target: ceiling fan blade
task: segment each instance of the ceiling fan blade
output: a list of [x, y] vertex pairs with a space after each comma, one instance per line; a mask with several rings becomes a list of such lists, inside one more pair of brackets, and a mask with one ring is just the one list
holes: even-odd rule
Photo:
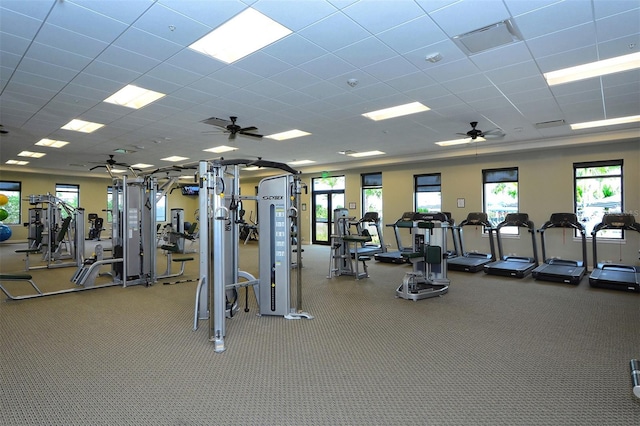
[[251, 126], [249, 127], [242, 128], [238, 131], [242, 132], [258, 130], [258, 128], [254, 126]]
[[234, 140], [236, 138], [236, 134], [235, 132], [231, 132], [229, 135], [228, 139], [230, 140]]
[[231, 121], [214, 117], [210, 117], [210, 118], [200, 121], [203, 123], [215, 126], [224, 128], [226, 130], [227, 126], [232, 125]]
[[251, 133], [247, 133], [247, 132], [240, 131], [239, 134], [246, 136], [258, 138], [262, 138], [263, 136], [263, 135]]
[[504, 131], [502, 129], [498, 128], [494, 128], [485, 132], [484, 131], [482, 136], [486, 139], [498, 139], [502, 138], [506, 135]]
[[98, 165], [93, 167], [92, 167], [88, 170], [92, 171], [98, 168], [107, 167], [104, 165]]

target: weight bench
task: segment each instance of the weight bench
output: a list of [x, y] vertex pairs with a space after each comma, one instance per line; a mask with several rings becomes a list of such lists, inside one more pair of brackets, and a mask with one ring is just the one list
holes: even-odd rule
[[[159, 279], [170, 278], [180, 276], [184, 274], [185, 267], [185, 263], [189, 261], [193, 261], [195, 257], [187, 257], [173, 258], [173, 253], [178, 253], [178, 249], [177, 245], [164, 245], [160, 248], [166, 251], [167, 261], [167, 267], [165, 273], [156, 277]], [[175, 262], [176, 263], [180, 262], [181, 264], [179, 272], [175, 273], [171, 273], [171, 264]]]
[[3, 281], [27, 281], [39, 295], [43, 294], [42, 292], [33, 281], [31, 275], [27, 274], [0, 274], [0, 288], [10, 300], [18, 300], [23, 299], [29, 297], [19, 296], [12, 296], [9, 292], [2, 284]]
[[41, 249], [39, 248], [30, 248], [28, 249], [23, 249], [15, 250], [15, 253], [24, 253], [25, 255], [25, 271], [29, 271], [30, 270], [29, 259], [29, 255], [32, 254], [41, 254]]
[[[361, 235], [346, 235], [342, 236], [342, 240], [346, 243], [346, 253], [350, 253], [350, 243], [354, 243], [354, 249], [355, 269], [354, 274], [357, 281], [361, 278], [369, 278], [368, 271], [366, 261], [372, 259], [367, 255], [361, 256], [359, 255], [358, 246], [367, 242], [370, 242], [372, 239], [370, 235], [367, 230], [363, 230]], [[362, 262], [364, 271], [360, 274], [358, 265], [360, 260]]]

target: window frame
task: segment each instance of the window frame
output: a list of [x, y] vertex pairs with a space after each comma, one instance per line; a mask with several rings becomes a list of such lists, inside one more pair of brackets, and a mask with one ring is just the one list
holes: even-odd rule
[[[6, 219], [2, 221], [3, 224], [8, 226], [19, 225], [22, 223], [22, 181], [0, 180], [0, 193], [6, 194], [8, 192], [17, 192], [17, 220], [14, 222], [8, 222]], [[8, 211], [9, 215], [7, 219], [11, 218], [11, 213], [12, 212]], [[5, 206], [0, 206], [0, 208], [5, 208], [6, 211]], [[17, 190], [14, 188], [17, 187]], [[11, 196], [7, 196], [8, 198]], [[11, 187], [16, 186], [13, 188]]]
[[[519, 187], [519, 168], [517, 167], [494, 168], [482, 170], [482, 182], [483, 212], [487, 213], [488, 218], [495, 228], [500, 223], [504, 220], [504, 216], [501, 220], [492, 220], [492, 214], [494, 210], [489, 211], [487, 202], [489, 198], [487, 192], [487, 185], [491, 184], [508, 183], [515, 183], [515, 192], [516, 190], [515, 203], [516, 207], [515, 212], [518, 212], [520, 208], [519, 203], [520, 194]], [[519, 227], [505, 227], [501, 229], [501, 233], [508, 235], [519, 235]], [[515, 180], [507, 178], [509, 173], [515, 173]], [[505, 205], [503, 210], [506, 217], [507, 206]], [[496, 178], [492, 179], [488, 179], [493, 174]], [[485, 228], [484, 232], [488, 232]]]
[[[605, 160], [585, 162], [577, 162], [573, 163], [573, 188], [574, 212], [581, 222], [584, 222], [579, 212], [578, 197], [578, 182], [595, 179], [610, 178], [619, 178], [620, 190], [619, 213], [624, 212], [624, 159], [616, 159], [614, 160]], [[620, 174], [612, 174], [587, 176], [577, 177], [578, 169], [586, 169], [604, 167], [614, 167], [619, 166], [620, 170]], [[624, 230], [605, 230], [599, 233], [598, 239], [606, 239], [619, 241], [624, 239]], [[592, 238], [591, 232], [593, 227], [602, 220], [602, 214], [598, 220], [591, 221], [593, 226], [585, 226], [586, 234], [587, 238]], [[603, 207], [603, 215], [608, 212], [608, 207]], [[579, 237], [577, 230], [574, 236]]]
[[[382, 217], [382, 192], [383, 188], [382, 181], [382, 172], [375, 172], [371, 173], [361, 173], [361, 218], [367, 211], [375, 211], [379, 214], [380, 220]], [[367, 190], [375, 190], [380, 189], [380, 208], [377, 210], [368, 210], [366, 207], [367, 202], [366, 201], [368, 198], [366, 194]]]
[[[435, 211], [442, 212], [442, 178], [441, 173], [429, 173], [427, 174], [422, 174], [414, 175], [414, 211], [419, 212], [421, 211], [419, 206], [418, 199], [418, 194], [426, 192], [437, 192], [439, 195], [440, 203], [439, 207]], [[426, 178], [431, 177], [436, 178], [437, 183], [426, 183], [422, 184], [419, 182], [421, 178]], [[437, 191], [428, 191], [420, 190], [420, 188], [437, 188]]]

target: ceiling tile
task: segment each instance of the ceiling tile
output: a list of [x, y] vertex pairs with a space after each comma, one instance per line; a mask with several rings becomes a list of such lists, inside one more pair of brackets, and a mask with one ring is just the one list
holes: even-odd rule
[[354, 71], [355, 67], [352, 65], [332, 54], [328, 54], [301, 65], [299, 68], [311, 74], [321, 78], [330, 78], [337, 74], [343, 74]]
[[629, 35], [637, 35], [640, 30], [640, 7], [627, 12], [609, 16], [596, 21], [597, 36], [599, 43]]
[[[326, 50], [331, 51], [336, 50], [363, 39], [370, 35], [367, 31], [347, 17], [342, 13], [338, 12], [299, 31], [298, 34], [311, 42], [316, 44]], [[337, 27], [341, 31], [335, 31]]]
[[286, 63], [272, 56], [266, 54], [260, 51], [258, 51], [234, 63], [237, 68], [245, 70], [261, 77], [269, 77], [272, 75], [280, 73], [287, 70], [290, 66]]
[[20, 62], [19, 70], [25, 72], [40, 76], [57, 80], [64, 82], [73, 79], [77, 75], [78, 71], [60, 66], [50, 63], [32, 59], [27, 57]]
[[111, 45], [96, 58], [98, 61], [139, 73], [143, 73], [147, 72], [159, 64], [160, 61], [123, 48]]
[[282, 25], [294, 31], [301, 30], [309, 25], [330, 15], [336, 11], [336, 8], [329, 3], [317, 0], [294, 1], [286, 0], [270, 0], [268, 1], [260, 1], [255, 3], [254, 8]]
[[397, 54], [373, 36], [365, 39], [343, 48], [336, 51], [334, 54], [353, 65], [359, 68], [365, 67], [372, 64], [384, 61], [397, 56]]
[[577, 26], [550, 34], [534, 38], [528, 41], [527, 44], [531, 52], [534, 56], [541, 57], [567, 52], [577, 49], [596, 45], [597, 39], [594, 35], [594, 23], [587, 23], [582, 25]]
[[109, 43], [116, 39], [127, 28], [126, 24], [110, 18], [101, 13], [95, 12], [73, 3], [70, 1], [56, 2], [47, 20], [48, 23], [58, 26], [70, 31]]
[[0, 7], [0, 27], [4, 33], [28, 39], [32, 39], [37, 33], [42, 23], [41, 19], [36, 19], [36, 18], [17, 13], [12, 10], [5, 8], [5, 3], [4, 1]]
[[140, 29], [145, 32], [180, 45], [189, 45], [202, 37], [211, 31], [209, 27], [180, 13], [166, 7], [159, 3], [154, 2], [150, 8], [132, 24], [134, 28]]
[[571, 27], [591, 22], [593, 19], [591, 6], [591, 2], [583, 1], [561, 1], [519, 16], [515, 20], [517, 26], [521, 33], [527, 38], [532, 38], [564, 30]]
[[272, 75], [271, 80], [275, 82], [286, 86], [294, 90], [298, 90], [304, 87], [309, 86], [319, 81], [319, 78], [309, 73], [298, 68], [291, 68], [281, 73], [273, 76]]
[[416, 18], [423, 16], [424, 12], [415, 2], [404, 0], [378, 0], [374, 2], [361, 1], [347, 7], [342, 10], [348, 16], [367, 30], [373, 34], [384, 31]]
[[485, 27], [502, 21], [511, 17], [509, 13], [502, 1], [485, 1], [461, 0], [450, 5], [434, 11], [430, 13], [431, 17], [446, 34], [452, 37]]
[[84, 56], [73, 53], [66, 50], [62, 50], [51, 46], [47, 46], [39, 43], [33, 43], [30, 48], [27, 57], [55, 65], [60, 66], [77, 71], [84, 69], [91, 61], [91, 57]]
[[114, 41], [113, 45], [145, 56], [160, 61], [164, 61], [178, 52], [183, 48], [181, 45], [174, 43], [135, 28], [130, 28]]
[[436, 25], [430, 17], [425, 15], [417, 18], [404, 24], [380, 33], [376, 35], [380, 40], [399, 53], [403, 54], [427, 46], [432, 45], [443, 40], [448, 39], [447, 35]]
[[272, 56], [292, 66], [296, 66], [324, 55], [328, 53], [325, 49], [301, 37], [296, 34], [292, 34], [262, 49], [262, 52]]
[[117, 7], [114, 7], [107, 2], [91, 0], [66, 0], [78, 5], [127, 24], [131, 24], [141, 15], [155, 3], [155, 0], [145, 0], [123, 1], [118, 2]]

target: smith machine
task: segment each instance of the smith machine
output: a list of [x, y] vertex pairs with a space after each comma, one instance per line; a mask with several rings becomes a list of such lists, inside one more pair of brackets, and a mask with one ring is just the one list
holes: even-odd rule
[[[15, 252], [25, 254], [25, 270], [77, 266], [81, 265], [84, 257], [84, 209], [71, 206], [63, 200], [51, 194], [44, 195], [29, 195], [29, 202], [33, 207], [29, 208], [29, 222], [24, 225], [28, 227], [28, 237], [29, 245], [27, 249], [20, 249]], [[29, 265], [29, 255], [41, 254], [45, 265]]]
[[[30, 274], [0, 274], [0, 288], [11, 300], [20, 300], [81, 291], [119, 285], [125, 287], [142, 284], [150, 285], [156, 282], [155, 214], [157, 197], [156, 193], [157, 183], [154, 177], [137, 177], [129, 179], [125, 176], [113, 180], [113, 190], [112, 257], [104, 259], [102, 246], [98, 243], [94, 256], [82, 261], [70, 281], [74, 283], [76, 287], [53, 291], [42, 291], [34, 282]], [[14, 296], [1, 282], [14, 281], [28, 282], [31, 286], [32, 293]], [[104, 265], [111, 265], [111, 271], [103, 273], [111, 276], [113, 281], [99, 284], [94, 283]], [[79, 237], [84, 241], [84, 232], [80, 232]], [[84, 219], [77, 222], [84, 224]]]
[[[209, 319], [209, 339], [214, 345], [215, 352], [223, 352], [225, 348], [225, 320], [238, 311], [237, 298], [239, 288], [252, 286], [259, 309], [259, 315], [282, 316], [287, 319], [314, 318], [301, 310], [301, 268], [297, 268], [296, 287], [291, 287], [291, 271], [293, 263], [301, 266], [301, 251], [300, 240], [297, 236], [301, 190], [303, 186], [296, 170], [285, 164], [261, 160], [217, 160], [199, 162], [198, 174], [199, 180], [200, 241], [199, 278], [196, 294], [193, 329], [197, 330], [199, 320]], [[239, 238], [239, 203], [243, 200], [256, 200], [260, 214], [259, 226], [259, 278], [240, 270], [238, 266]], [[259, 182], [257, 196], [241, 196], [239, 189], [239, 165], [249, 165], [284, 170], [287, 174], [266, 178]], [[292, 300], [295, 293], [296, 307], [292, 309]]]

